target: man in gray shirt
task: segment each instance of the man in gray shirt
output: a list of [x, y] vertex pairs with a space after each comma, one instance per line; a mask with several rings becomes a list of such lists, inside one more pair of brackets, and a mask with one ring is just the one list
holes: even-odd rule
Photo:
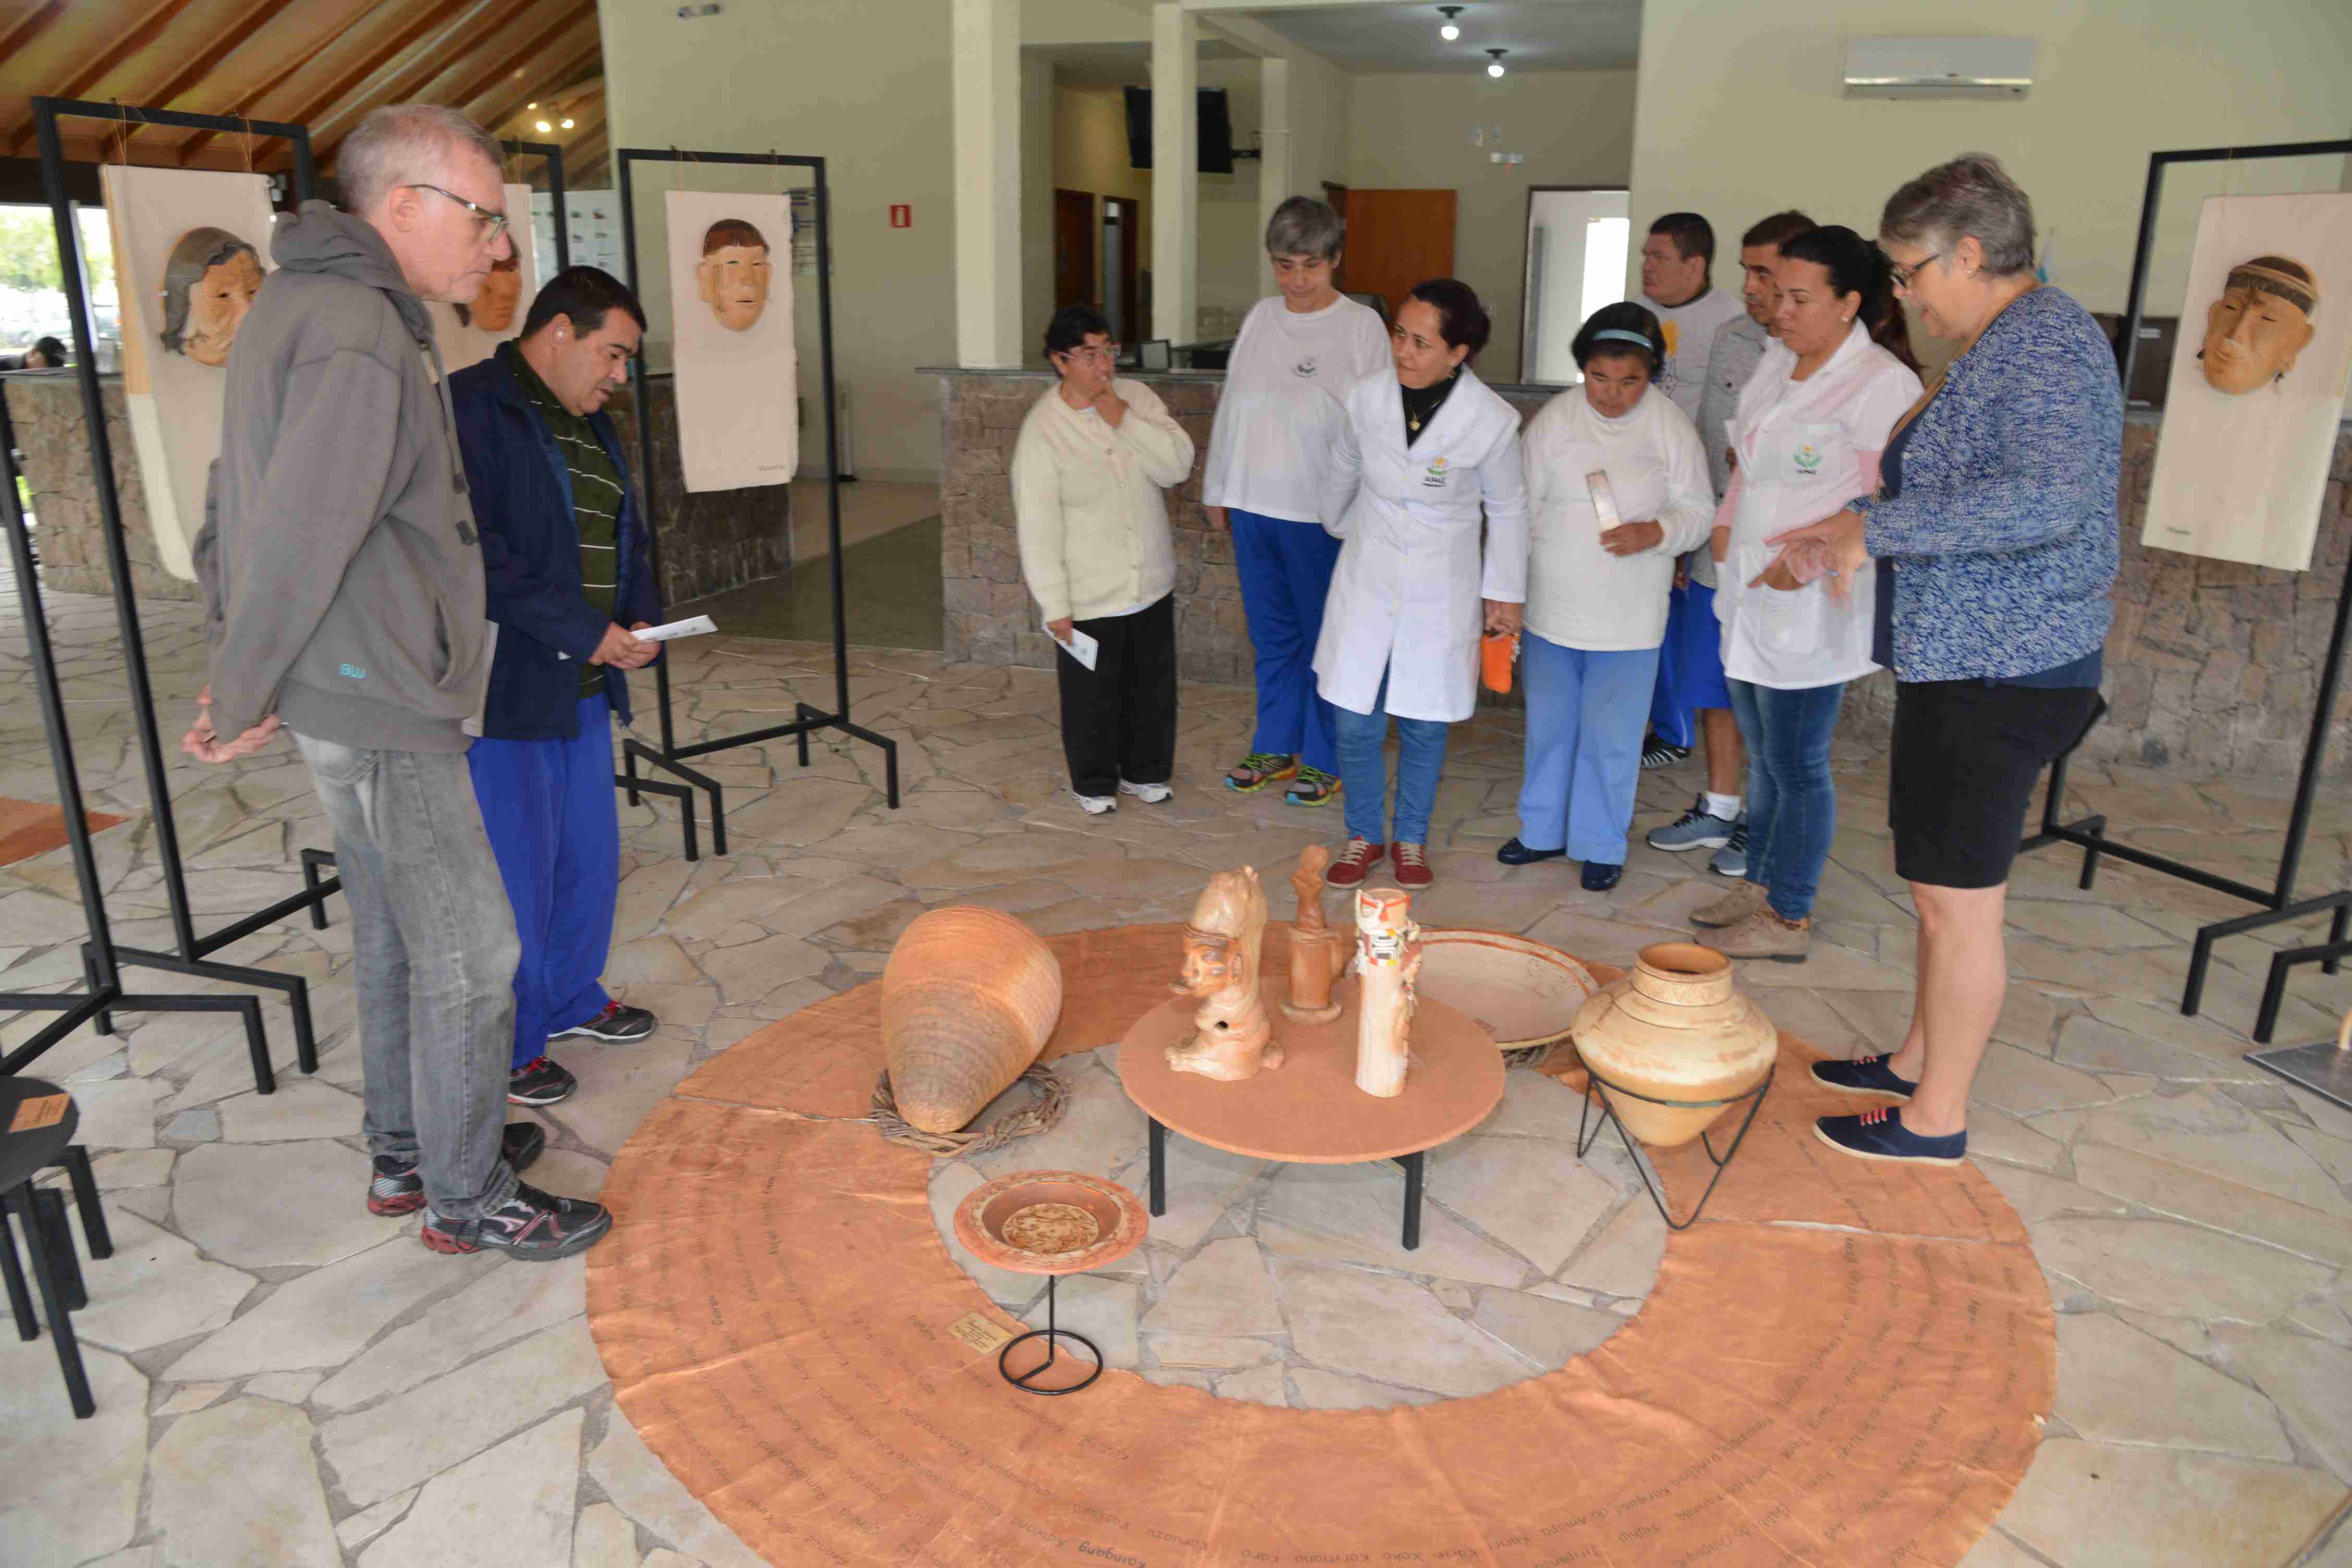
[[[1745, 876], [1747, 836], [1742, 789], [1747, 760], [1725, 688], [1720, 656], [1720, 626], [1713, 606], [1717, 574], [1711, 548], [1703, 547], [1685, 557], [1670, 608], [1667, 639], [1675, 650], [1678, 695], [1694, 704], [1706, 752], [1707, 786], [1681, 818], [1645, 836], [1651, 847], [1670, 851], [1713, 848], [1709, 870], [1730, 877]], [[1741, 253], [1743, 316], [1722, 326], [1713, 338], [1696, 417], [1717, 500], [1728, 489], [1733, 468], [1727, 428], [1743, 390], [1763, 356], [1780, 296], [1771, 273], [1782, 244], [1817, 226], [1806, 216], [1791, 209], [1763, 219], [1743, 234]]]
[[491, 659], [483, 558], [426, 300], [471, 301], [494, 263], [510, 254], [499, 144], [457, 111], [415, 103], [375, 110], [341, 144], [339, 171], [350, 212], [313, 200], [276, 226], [271, 272], [241, 328], [227, 364], [224, 435], [194, 556], [204, 593], [211, 680], [182, 749], [203, 762], [226, 763], [268, 746], [282, 721], [309, 769], [331, 827], [351, 912], [373, 1214], [425, 1211], [421, 1238], [431, 1250], [548, 1260], [583, 1250], [611, 1226], [602, 1205], [551, 1196], [520, 1182], [516, 1173], [545, 1143], [536, 1126], [503, 1127], [519, 946], [515, 923], [476, 801], [464, 725], [480, 708]]

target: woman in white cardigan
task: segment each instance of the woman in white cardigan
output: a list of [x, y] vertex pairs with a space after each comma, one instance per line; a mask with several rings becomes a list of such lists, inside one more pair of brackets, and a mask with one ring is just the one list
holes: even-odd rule
[[1019, 548], [1025, 582], [1055, 642], [1065, 747], [1074, 795], [1090, 816], [1112, 812], [1121, 793], [1153, 805], [1170, 798], [1177, 710], [1173, 607], [1174, 554], [1162, 492], [1191, 474], [1194, 444], [1148, 386], [1111, 375], [1118, 353], [1102, 314], [1089, 306], [1058, 310], [1045, 334], [1046, 353], [1060, 379], [1031, 409], [1017, 437], [1011, 468]]
[[1498, 860], [1515, 866], [1565, 856], [1582, 861], [1582, 888], [1599, 892], [1617, 886], [1626, 855], [1645, 723], [1664, 632], [1675, 560], [1708, 538], [1715, 504], [1703, 446], [1689, 417], [1666, 396], [1648, 395], [1667, 350], [1658, 319], [1640, 304], [1605, 306], [1583, 324], [1571, 347], [1585, 383], [1553, 398], [1530, 422], [1522, 444], [1528, 506], [1528, 564], [1520, 666], [1528, 715], [1519, 834], [1497, 850]]

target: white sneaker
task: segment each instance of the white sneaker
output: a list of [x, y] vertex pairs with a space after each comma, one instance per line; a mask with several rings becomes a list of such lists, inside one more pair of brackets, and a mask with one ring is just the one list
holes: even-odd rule
[[1083, 810], [1090, 816], [1098, 816], [1115, 812], [1117, 805], [1115, 796], [1092, 796], [1076, 794], [1074, 790], [1073, 796]]
[[1172, 791], [1168, 784], [1139, 784], [1121, 780], [1118, 786], [1118, 793], [1133, 796], [1146, 804], [1160, 804], [1171, 798]]

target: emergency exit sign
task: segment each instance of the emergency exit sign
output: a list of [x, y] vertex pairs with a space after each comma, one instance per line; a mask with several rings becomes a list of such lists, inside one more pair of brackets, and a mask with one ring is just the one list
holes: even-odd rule
[[889, 208], [889, 224], [892, 228], [910, 228], [912, 224], [910, 205], [892, 205]]

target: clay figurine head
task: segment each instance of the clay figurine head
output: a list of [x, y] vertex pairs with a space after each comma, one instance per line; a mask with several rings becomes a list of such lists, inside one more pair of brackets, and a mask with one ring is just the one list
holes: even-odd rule
[[1252, 984], [1249, 951], [1237, 940], [1246, 933], [1254, 902], [1263, 921], [1263, 898], [1254, 867], [1214, 873], [1198, 900], [1185, 934], [1182, 975], [1178, 989], [1186, 994], [1206, 996], [1230, 986]]
[[698, 275], [699, 295], [720, 325], [732, 331], [746, 331], [758, 321], [767, 303], [772, 269], [767, 240], [759, 229], [744, 220], [725, 219], [710, 226], [705, 235]]
[[472, 303], [454, 306], [461, 323], [488, 333], [501, 333], [511, 328], [520, 297], [521, 280], [518, 258], [510, 255], [494, 262]]
[[2200, 359], [2204, 380], [2217, 391], [2240, 396], [2281, 380], [2316, 333], [2312, 321], [2319, 293], [2314, 271], [2301, 261], [2268, 255], [2240, 264], [2230, 270], [2221, 295], [2210, 308]]
[[160, 337], [164, 349], [210, 367], [225, 366], [240, 325], [263, 283], [263, 272], [254, 246], [217, 227], [203, 226], [187, 231], [174, 245], [166, 262], [163, 283], [164, 322]]

